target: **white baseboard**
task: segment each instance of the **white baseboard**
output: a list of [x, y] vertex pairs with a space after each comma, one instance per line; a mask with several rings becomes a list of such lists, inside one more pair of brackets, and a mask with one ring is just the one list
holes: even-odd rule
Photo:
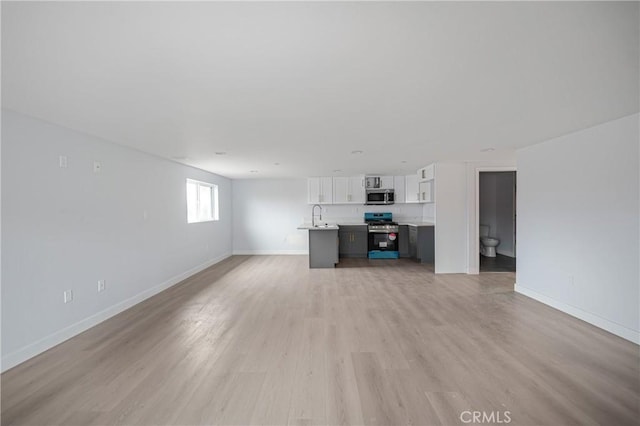
[[629, 328], [573, 306], [544, 295], [524, 286], [520, 285], [516, 283], [514, 287], [514, 291], [524, 295], [561, 311], [591, 324], [632, 342], [640, 345], [640, 332]]
[[231, 254], [224, 254], [165, 281], [134, 296], [54, 333], [24, 347], [2, 357], [1, 364], [1, 371], [3, 372], [81, 333], [151, 297], [195, 274], [231, 256]]
[[309, 255], [308, 250], [234, 250], [232, 255]]

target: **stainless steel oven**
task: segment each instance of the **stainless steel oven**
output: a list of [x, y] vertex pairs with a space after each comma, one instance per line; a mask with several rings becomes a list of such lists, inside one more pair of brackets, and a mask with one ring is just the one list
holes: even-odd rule
[[399, 228], [397, 223], [391, 221], [391, 213], [365, 213], [365, 221], [368, 225], [368, 257], [372, 259], [379, 258], [395, 259], [399, 258], [398, 243], [398, 234]]

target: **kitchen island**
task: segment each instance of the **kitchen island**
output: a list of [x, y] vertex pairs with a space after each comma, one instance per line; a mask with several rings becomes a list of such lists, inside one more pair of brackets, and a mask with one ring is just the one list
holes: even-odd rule
[[316, 226], [303, 224], [297, 228], [309, 230], [309, 268], [334, 268], [339, 261], [339, 242], [338, 233], [339, 227], [336, 225], [322, 225]]

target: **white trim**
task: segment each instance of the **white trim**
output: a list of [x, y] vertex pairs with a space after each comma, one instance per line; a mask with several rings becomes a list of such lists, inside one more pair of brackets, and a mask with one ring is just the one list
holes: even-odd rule
[[620, 324], [616, 323], [594, 314], [544, 295], [524, 286], [517, 284], [514, 285], [514, 291], [518, 293], [531, 298], [554, 308], [609, 332], [634, 343], [640, 345], [640, 331], [630, 329]]
[[307, 255], [309, 254], [308, 250], [234, 250], [232, 255]]
[[24, 347], [2, 357], [1, 366], [2, 372], [14, 367], [79, 334], [155, 295], [173, 286], [195, 274], [231, 256], [230, 254], [224, 254], [220, 256], [195, 267], [187, 271], [169, 279], [130, 298], [116, 304], [106, 309], [41, 339]]
[[467, 253], [468, 258], [467, 267], [467, 274], [479, 274], [479, 254], [480, 252], [479, 241], [479, 176], [480, 172], [503, 171], [510, 171], [517, 172], [517, 166], [479, 166], [475, 168], [474, 179], [475, 188], [474, 191], [475, 195], [473, 199], [475, 211], [474, 230], [473, 235], [469, 234], [472, 241], [467, 242], [471, 252]]

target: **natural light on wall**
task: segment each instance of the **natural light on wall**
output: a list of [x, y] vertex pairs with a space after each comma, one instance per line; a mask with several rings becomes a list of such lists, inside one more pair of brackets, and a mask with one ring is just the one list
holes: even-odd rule
[[215, 221], [219, 220], [218, 209], [218, 186], [213, 184], [187, 179], [186, 183], [187, 205], [187, 222], [191, 223], [211, 221]]

